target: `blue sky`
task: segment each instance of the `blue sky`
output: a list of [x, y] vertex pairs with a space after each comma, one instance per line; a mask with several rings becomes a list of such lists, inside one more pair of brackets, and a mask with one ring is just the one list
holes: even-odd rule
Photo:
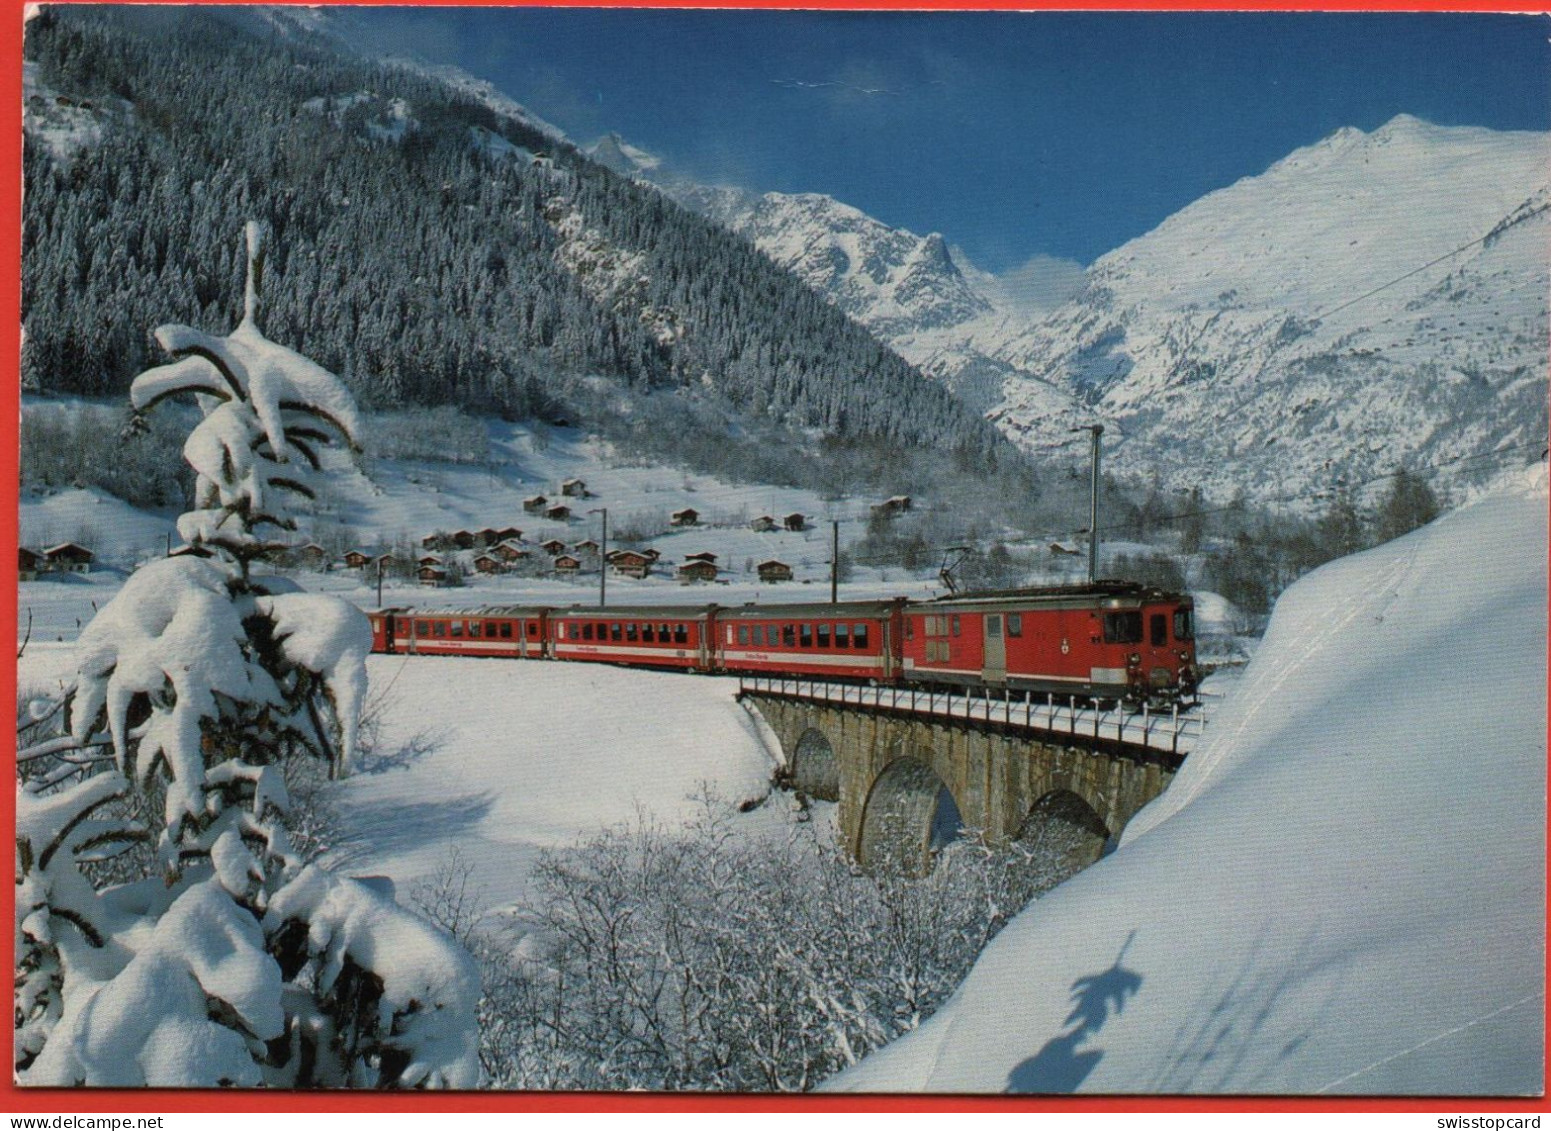
[[1402, 111], [1439, 124], [1551, 129], [1551, 20], [1542, 17], [1447, 14], [913, 13], [403, 8], [360, 11], [376, 45], [461, 65], [587, 143], [611, 129], [699, 179], [756, 189], [826, 192], [898, 227], [941, 232], [985, 269], [1006, 273], [1046, 256], [1087, 262], [1151, 228], [1180, 207], [1346, 125], [1370, 131]]

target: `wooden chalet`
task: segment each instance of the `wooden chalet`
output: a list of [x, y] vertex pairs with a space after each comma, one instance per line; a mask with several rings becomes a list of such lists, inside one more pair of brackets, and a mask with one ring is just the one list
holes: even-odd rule
[[518, 544], [515, 539], [509, 539], [498, 543], [492, 548], [492, 552], [503, 561], [508, 563], [517, 561], [529, 556], [530, 552]]
[[704, 583], [716, 580], [718, 573], [717, 567], [711, 562], [700, 560], [691, 560], [677, 568], [677, 576], [682, 583]]
[[443, 567], [439, 565], [421, 564], [417, 571], [417, 577], [421, 585], [433, 587], [441, 587], [447, 585], [449, 578], [448, 571]]
[[755, 532], [769, 532], [777, 530], [778, 526], [774, 517], [769, 515], [763, 515], [751, 521], [750, 528]]
[[786, 530], [795, 532], [799, 532], [806, 529], [806, 516], [800, 513], [794, 513], [784, 516], [782, 521]]
[[702, 562], [714, 565], [717, 560], [718, 555], [711, 552], [700, 552], [692, 554], [685, 555], [685, 562]]
[[496, 544], [509, 541], [515, 542], [520, 541], [522, 532], [519, 528], [507, 527], [496, 531]]
[[497, 556], [487, 551], [476, 556], [473, 563], [476, 571], [482, 574], [495, 574], [504, 573], [506, 568], [505, 563]]
[[654, 559], [647, 554], [636, 550], [622, 550], [609, 555], [608, 559], [614, 572], [619, 575], [639, 579], [646, 578]]
[[90, 550], [77, 544], [68, 542], [43, 550], [45, 571], [85, 574], [90, 570], [94, 555]]
[[561, 485], [561, 492], [564, 497], [585, 498], [589, 496], [585, 482], [577, 477], [564, 481]]
[[344, 554], [343, 560], [346, 567], [352, 569], [362, 569], [372, 561], [371, 555], [357, 549], [351, 549]]
[[43, 564], [43, 559], [41, 555], [24, 547], [18, 547], [18, 561], [19, 581], [30, 581], [35, 580]]
[[891, 516], [910, 510], [912, 503], [911, 497], [907, 495], [897, 495], [872, 506], [871, 510], [874, 515]]
[[452, 542], [459, 549], [464, 550], [473, 549], [476, 541], [476, 533], [466, 530], [460, 530], [452, 533]]
[[421, 568], [442, 566], [442, 558], [438, 555], [433, 554], [429, 555], [424, 555], [417, 560], [417, 566]]
[[793, 580], [793, 571], [791, 565], [772, 559], [759, 563], [756, 568], [759, 579], [762, 583], [788, 582]]
[[552, 556], [558, 555], [564, 552], [566, 548], [566, 544], [562, 540], [553, 538], [540, 543], [540, 548]]
[[557, 573], [575, 574], [580, 570], [581, 562], [574, 554], [561, 554], [554, 559], [553, 566]]
[[545, 509], [544, 514], [545, 518], [556, 521], [569, 521], [572, 512], [568, 506], [561, 504], [556, 504]]
[[699, 512], [692, 508], [685, 508], [670, 514], [670, 525], [674, 527], [687, 527], [697, 525], [699, 520]]
[[493, 528], [484, 528], [477, 532], [477, 541], [483, 546], [488, 548], [501, 540], [499, 533]]
[[600, 545], [596, 540], [590, 539], [585, 539], [572, 546], [573, 551], [579, 554], [591, 554], [596, 555], [600, 549]]
[[534, 514], [542, 514], [548, 505], [548, 499], [542, 495], [536, 495], [523, 500], [522, 505], [525, 513]]

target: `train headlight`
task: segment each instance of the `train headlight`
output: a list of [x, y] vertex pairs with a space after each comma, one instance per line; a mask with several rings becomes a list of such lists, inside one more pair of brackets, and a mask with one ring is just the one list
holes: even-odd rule
[[1128, 656], [1128, 664], [1132, 666], [1140, 665], [1141, 659], [1140, 654], [1134, 653]]

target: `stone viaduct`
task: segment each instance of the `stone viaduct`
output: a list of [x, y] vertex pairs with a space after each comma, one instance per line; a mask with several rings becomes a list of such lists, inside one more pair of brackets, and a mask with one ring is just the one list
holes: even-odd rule
[[740, 699], [758, 711], [780, 740], [786, 762], [783, 778], [793, 788], [818, 799], [838, 801], [840, 824], [847, 849], [863, 866], [872, 867], [890, 853], [912, 872], [930, 869], [933, 851], [962, 828], [974, 830], [995, 845], [1034, 838], [1058, 821], [1072, 846], [1075, 867], [1091, 864], [1137, 811], [1166, 788], [1183, 758], [1176, 741], [1162, 751], [1133, 741], [1023, 725], [1021, 719], [1006, 718], [946, 718], [889, 708], [888, 703], [837, 703], [745, 687]]

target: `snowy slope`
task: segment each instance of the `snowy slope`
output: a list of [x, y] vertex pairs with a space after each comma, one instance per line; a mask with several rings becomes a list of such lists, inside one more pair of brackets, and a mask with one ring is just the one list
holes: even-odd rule
[[997, 355], [1037, 380], [1010, 380], [994, 416], [1004, 429], [1036, 449], [1049, 441], [1044, 424], [1052, 386], [1084, 403], [1112, 425], [1106, 444], [1112, 467], [1228, 498], [1242, 486], [1252, 497], [1303, 492], [1388, 472], [1404, 463], [1431, 465], [1501, 446], [1534, 444], [1546, 436], [1548, 240], [1551, 226], [1551, 137], [1434, 125], [1403, 115], [1370, 134], [1349, 128], [1287, 157], [1262, 174], [1211, 194], [1092, 265], [1084, 292], [1065, 307], [996, 347]]
[[[1434, 464], [1502, 446], [1529, 445], [1546, 433], [1548, 241], [1551, 224], [1551, 137], [1438, 125], [1403, 114], [1373, 133], [1347, 128], [1195, 203], [1092, 265], [1080, 293], [1051, 313], [1019, 308], [981, 271], [957, 261], [941, 236], [900, 231], [822, 194], [756, 194], [684, 184], [653, 163], [630, 171], [746, 236], [917, 366], [941, 379], [1026, 447], [1041, 452], [1066, 440], [1066, 428], [1099, 417], [1110, 427], [1105, 441], [1112, 469], [1229, 499], [1239, 489], [1263, 498], [1314, 491], [1392, 471], [1402, 463]], [[1443, 486], [1470, 481], [1479, 464], [1443, 471]]]
[[1262, 648], [1215, 721], [1215, 740], [1191, 756], [1169, 791], [1134, 819], [1117, 852], [1042, 899], [992, 942], [953, 1001], [918, 1031], [837, 1081], [848, 1090], [1516, 1094], [1539, 1092], [1543, 1067], [1547, 489], [1544, 468], [1397, 542], [1333, 563], [1295, 585], [1280, 601]]
[[[395, 879], [403, 898], [447, 861], [453, 846], [473, 870], [482, 908], [505, 906], [523, 894], [528, 862], [540, 848], [557, 847], [603, 828], [649, 816], [672, 827], [689, 815], [703, 784], [729, 803], [764, 797], [777, 764], [778, 745], [757, 720], [734, 701], [737, 681], [632, 671], [603, 666], [375, 656], [369, 659], [370, 711], [377, 715], [376, 754], [355, 777], [332, 787], [331, 799], [345, 830], [329, 860], [332, 866], [356, 874], [385, 874]], [[425, 751], [412, 757], [401, 753], [413, 745]]]

